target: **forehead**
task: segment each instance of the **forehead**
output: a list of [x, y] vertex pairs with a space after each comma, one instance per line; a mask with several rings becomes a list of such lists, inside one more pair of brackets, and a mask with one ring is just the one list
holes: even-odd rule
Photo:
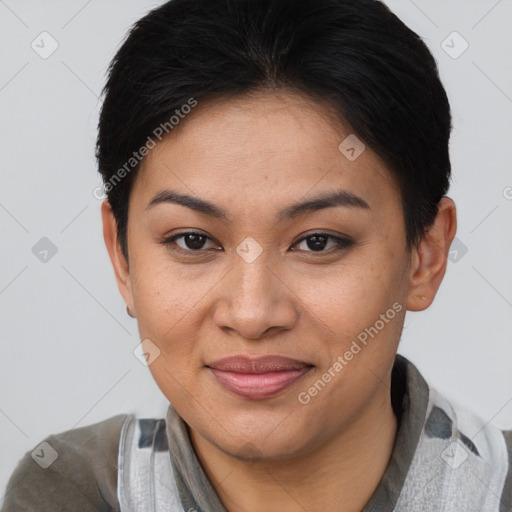
[[317, 195], [321, 192], [343, 189], [362, 197], [376, 209], [400, 204], [400, 195], [394, 177], [378, 156], [355, 135], [348, 124], [344, 123], [331, 105], [294, 92], [275, 92], [258, 92], [248, 95], [217, 99], [201, 102], [150, 152], [143, 162], [134, 185], [136, 200], [147, 203], [156, 192], [166, 187], [203, 198], [211, 198], [224, 205], [233, 204], [243, 207], [277, 204], [289, 204], [290, 200]]

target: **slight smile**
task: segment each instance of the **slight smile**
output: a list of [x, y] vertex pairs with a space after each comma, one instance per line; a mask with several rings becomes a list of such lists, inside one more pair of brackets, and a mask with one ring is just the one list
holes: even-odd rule
[[246, 356], [237, 356], [225, 358], [205, 365], [223, 387], [240, 397], [248, 399], [264, 399], [272, 397], [287, 389], [310, 371], [315, 366], [310, 364], [286, 357], [273, 355], [256, 358], [250, 358]]

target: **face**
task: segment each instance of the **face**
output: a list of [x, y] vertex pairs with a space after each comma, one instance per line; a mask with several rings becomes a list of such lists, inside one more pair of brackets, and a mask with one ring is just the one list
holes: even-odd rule
[[[281, 92], [200, 104], [170, 135], [156, 146], [146, 158], [134, 184], [130, 198], [128, 228], [129, 267], [119, 280], [121, 292], [137, 318], [141, 340], [148, 339], [161, 351], [149, 368], [159, 388], [194, 432], [228, 454], [236, 455], [245, 446], [255, 446], [266, 457], [278, 459], [309, 452], [379, 409], [389, 398], [389, 379], [402, 327], [410, 285], [411, 254], [406, 251], [404, 221], [399, 190], [390, 172], [368, 146], [355, 160], [351, 151], [343, 153], [338, 146], [353, 132], [338, 121], [328, 107], [303, 96]], [[338, 195], [336, 201], [310, 202], [320, 197]], [[196, 202], [176, 201], [177, 196], [191, 196]], [[221, 359], [237, 357], [223, 366]], [[255, 358], [274, 356], [254, 363]]]

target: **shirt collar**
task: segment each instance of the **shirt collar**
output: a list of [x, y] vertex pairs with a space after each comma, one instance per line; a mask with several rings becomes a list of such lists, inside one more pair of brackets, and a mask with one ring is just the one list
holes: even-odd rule
[[428, 385], [416, 367], [403, 356], [397, 355], [392, 372], [391, 385], [391, 393], [392, 403], [399, 422], [393, 450], [385, 472], [378, 486], [362, 512], [385, 512], [393, 510], [397, 502], [418, 445], [426, 418], [429, 396], [429, 390]]

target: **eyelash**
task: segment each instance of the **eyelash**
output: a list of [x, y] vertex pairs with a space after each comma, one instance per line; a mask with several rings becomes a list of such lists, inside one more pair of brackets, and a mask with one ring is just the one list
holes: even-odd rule
[[[294, 246], [299, 244], [307, 239], [319, 236], [334, 240], [336, 243], [335, 250], [328, 249], [327, 251], [305, 251], [303, 252], [314, 254], [323, 255], [336, 253], [348, 249], [354, 245], [354, 243], [350, 238], [339, 237], [323, 232], [313, 232], [302, 238], [295, 243]], [[161, 244], [165, 246], [170, 250], [184, 253], [188, 255], [196, 253], [203, 253], [207, 250], [199, 249], [195, 250], [191, 249], [184, 249], [178, 246], [172, 247], [177, 239], [185, 237], [188, 235], [197, 235], [213, 241], [209, 236], [201, 232], [189, 231], [167, 237], [160, 241]]]

